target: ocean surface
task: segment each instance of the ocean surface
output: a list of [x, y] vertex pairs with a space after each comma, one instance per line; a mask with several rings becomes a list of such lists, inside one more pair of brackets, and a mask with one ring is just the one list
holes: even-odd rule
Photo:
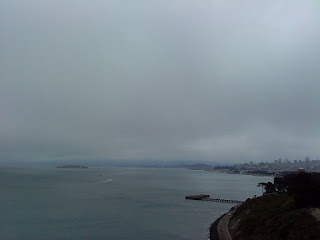
[[271, 181], [271, 178], [242, 175], [237, 175], [182, 169], [156, 168], [99, 168], [77, 169], [57, 169], [53, 167], [28, 169], [0, 168], [0, 240], [16, 239], [44, 239], [49, 240], [53, 239], [122, 240], [202, 240], [207, 239], [209, 225], [235, 204], [187, 200], [183, 199], [186, 195], [201, 194], [209, 194], [213, 197], [240, 200], [244, 200], [255, 195], [261, 195], [261, 188], [256, 187], [259, 182]]

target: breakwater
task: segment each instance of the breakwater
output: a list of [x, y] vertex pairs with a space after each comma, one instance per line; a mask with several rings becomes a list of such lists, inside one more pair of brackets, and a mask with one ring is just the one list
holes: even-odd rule
[[233, 203], [237, 203], [239, 204], [243, 203], [243, 201], [235, 200], [226, 199], [214, 198], [210, 198], [210, 195], [209, 195], [199, 194], [201, 195], [196, 195], [186, 196], [185, 199], [194, 200], [208, 201], [215, 202]]

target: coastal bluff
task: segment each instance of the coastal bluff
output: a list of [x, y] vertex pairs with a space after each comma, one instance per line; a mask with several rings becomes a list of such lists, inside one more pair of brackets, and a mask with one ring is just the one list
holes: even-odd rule
[[239, 205], [222, 218], [217, 226], [217, 231], [221, 240], [231, 239], [236, 240], [303, 240], [320, 239], [320, 173], [299, 171], [280, 177], [275, 177], [274, 182], [260, 183], [256, 186], [264, 188], [265, 192], [261, 197], [248, 198], [243, 204]]
[[311, 214], [314, 209], [306, 208], [297, 208], [293, 198], [287, 194], [269, 194], [257, 198], [249, 199], [242, 205], [238, 207], [230, 220], [228, 228], [233, 240], [281, 240], [320, 239], [320, 222]]

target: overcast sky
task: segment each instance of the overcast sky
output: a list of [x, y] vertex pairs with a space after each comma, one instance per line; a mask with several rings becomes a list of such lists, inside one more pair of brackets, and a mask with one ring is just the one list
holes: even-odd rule
[[0, 113], [0, 131], [1, 159], [5, 161], [40, 161], [78, 159], [132, 160], [136, 159], [179, 160], [191, 160], [221, 162], [272, 161], [277, 158], [302, 159], [307, 156], [313, 159], [320, 158], [320, 6], [318, 1], [285, 0], [251, 1], [132, 0], [30, 0], [26, 1], [2, 0], [0, 4], [0, 74], [1, 78]]

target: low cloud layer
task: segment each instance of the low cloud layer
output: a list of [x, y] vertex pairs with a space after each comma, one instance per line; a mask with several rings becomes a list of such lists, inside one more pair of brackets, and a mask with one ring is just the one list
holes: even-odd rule
[[1, 2], [0, 15], [1, 86], [0, 105], [1, 159], [8, 161], [39, 161], [69, 159], [89, 159], [119, 160], [138, 159], [222, 161], [267, 161], [279, 158], [299, 159], [309, 156], [314, 159], [320, 157], [320, 93], [320, 6], [317, 1], [249, 1], [245, 2], [205, 1], [201, 2], [187, 1], [81, 1], [46, 1], [34, 0], [17, 2], [6, 0]]

